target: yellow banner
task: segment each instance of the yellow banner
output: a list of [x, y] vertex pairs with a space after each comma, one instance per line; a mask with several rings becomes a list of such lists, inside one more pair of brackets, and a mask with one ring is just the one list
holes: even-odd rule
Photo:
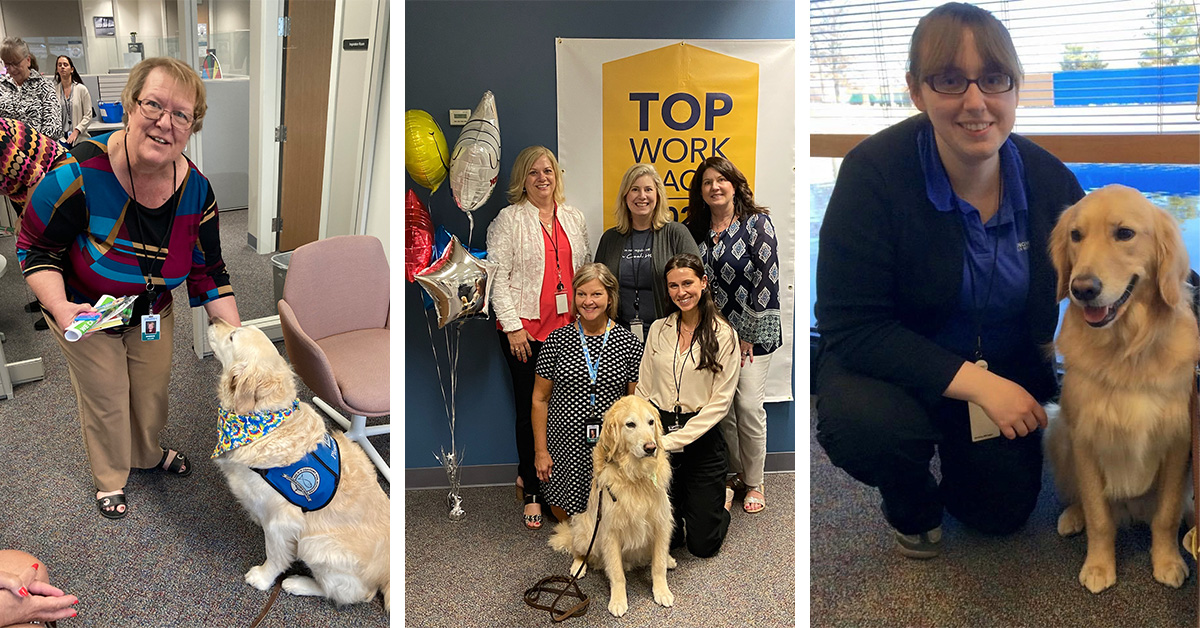
[[697, 165], [712, 155], [725, 156], [745, 174], [751, 187], [755, 189], [755, 162], [758, 119], [759, 65], [682, 42], [603, 64], [603, 201], [605, 230], [615, 225], [614, 209], [623, 173], [634, 163], [651, 163], [663, 179], [673, 217], [681, 222], [686, 216], [689, 192]]

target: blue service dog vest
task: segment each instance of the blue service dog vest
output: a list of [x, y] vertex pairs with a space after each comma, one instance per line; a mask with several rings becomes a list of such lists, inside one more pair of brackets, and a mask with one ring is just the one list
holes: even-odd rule
[[339, 446], [331, 434], [326, 433], [316, 449], [291, 465], [267, 469], [254, 469], [270, 485], [286, 499], [306, 512], [320, 510], [331, 502], [336, 492], [340, 477], [340, 465]]

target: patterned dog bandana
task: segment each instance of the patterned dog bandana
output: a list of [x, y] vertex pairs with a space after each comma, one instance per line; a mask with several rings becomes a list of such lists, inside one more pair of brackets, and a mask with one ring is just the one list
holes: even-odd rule
[[280, 425], [298, 409], [299, 400], [297, 397], [288, 408], [268, 413], [256, 412], [249, 414], [237, 414], [223, 407], [219, 407], [218, 442], [211, 456], [215, 458], [234, 449], [250, 443], [264, 436], [274, 428]]

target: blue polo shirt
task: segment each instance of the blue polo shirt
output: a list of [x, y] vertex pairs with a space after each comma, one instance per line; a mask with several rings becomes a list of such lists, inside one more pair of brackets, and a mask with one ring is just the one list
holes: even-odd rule
[[932, 127], [927, 127], [918, 133], [919, 150], [928, 198], [938, 211], [957, 213], [962, 220], [964, 239], [962, 281], [957, 305], [948, 322], [933, 338], [936, 343], [968, 360], [974, 360], [978, 335], [981, 340], [983, 358], [994, 364], [1005, 361], [1016, 351], [1027, 343], [1025, 308], [1029, 287], [1029, 270], [1028, 207], [1024, 184], [1025, 176], [1023, 164], [1014, 143], [1009, 139], [999, 148], [1002, 191], [1000, 209], [986, 224], [982, 223], [978, 209], [955, 194], [940, 158]]

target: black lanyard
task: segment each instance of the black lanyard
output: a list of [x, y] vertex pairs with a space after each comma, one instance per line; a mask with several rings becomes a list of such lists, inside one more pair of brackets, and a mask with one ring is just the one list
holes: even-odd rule
[[[555, 204], [550, 233], [550, 238], [554, 253], [555, 263], [556, 267], [557, 281], [556, 291], [561, 291], [564, 289], [559, 258], [559, 249], [557, 245], [557, 233], [558, 229], [557, 212], [557, 202]], [[565, 236], [565, 229], [563, 231]]]
[[634, 256], [643, 252], [649, 253], [650, 247], [650, 241], [652, 237], [647, 229], [646, 234], [647, 247], [637, 247], [634, 241], [634, 237], [635, 233], [631, 233], [624, 250], [629, 251], [629, 258], [632, 270], [633, 278], [632, 282], [634, 298], [634, 318], [640, 318], [640, 299], [641, 285], [639, 282], [639, 275], [640, 257], [636, 258]]
[[673, 352], [672, 377], [676, 393], [674, 411], [677, 416], [681, 413], [681, 408], [680, 399], [683, 374], [686, 369], [687, 359], [691, 358], [694, 365], [695, 359], [691, 349], [695, 343], [699, 324], [697, 322], [697, 329], [693, 330], [691, 339], [689, 343], [687, 357], [684, 358], [682, 366], [677, 373], [676, 368], [680, 352], [680, 344], [682, 332], [682, 314], [677, 320], [677, 342]]
[[[153, 283], [154, 273], [153, 260], [143, 260], [149, 253], [146, 241], [149, 235], [148, 229], [144, 223], [143, 212], [138, 208], [147, 209], [137, 201], [133, 174], [128, 153], [128, 133], [126, 133], [123, 144], [127, 165], [133, 204], [130, 209], [134, 213], [141, 235], [143, 252], [141, 256], [134, 250], [134, 256], [138, 263], [139, 268], [146, 278], [146, 290], [147, 294], [153, 295], [157, 290]], [[171, 198], [175, 199], [166, 231], [158, 248], [158, 275], [163, 284], [164, 292], [166, 288], [162, 272], [166, 259], [166, 246], [170, 238], [179, 203], [177, 195], [177, 171], [175, 161], [172, 159], [172, 179]]]
[[[977, 361], [982, 360], [982, 316], [988, 305], [995, 279], [998, 262], [998, 246], [1001, 235], [997, 232], [993, 247], [992, 266], [983, 304], [979, 305], [977, 301], [975, 277], [972, 260], [967, 260], [967, 266], [971, 281], [971, 309], [976, 338], [976, 346], [974, 358]], [[1000, 178], [997, 196], [997, 205], [996, 216], [1000, 215], [1004, 179]], [[988, 228], [981, 222], [986, 237]], [[970, 255], [969, 246], [965, 254]]]

